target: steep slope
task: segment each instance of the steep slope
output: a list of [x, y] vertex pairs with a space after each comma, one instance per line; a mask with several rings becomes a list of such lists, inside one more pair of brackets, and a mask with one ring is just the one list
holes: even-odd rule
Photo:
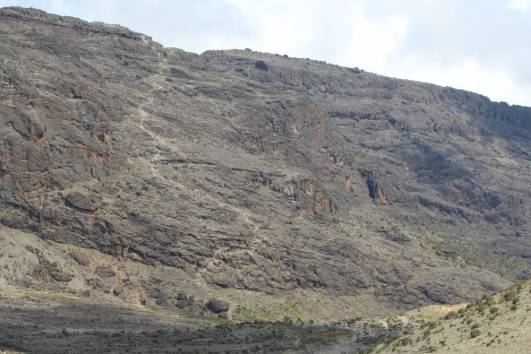
[[518, 283], [502, 293], [485, 297], [470, 304], [456, 312], [450, 312], [445, 318], [438, 321], [428, 322], [408, 335], [392, 340], [387, 343], [376, 348], [374, 353], [470, 353], [486, 354], [490, 353], [503, 354], [528, 354], [531, 347], [531, 285], [528, 281]]
[[[7, 8], [0, 10], [0, 225], [37, 235], [40, 239], [110, 255], [119, 264], [138, 264], [147, 274], [115, 296], [128, 303], [175, 307], [176, 294], [193, 295], [202, 304], [214, 295], [229, 302], [234, 316], [278, 318], [288, 314], [305, 318], [345, 318], [360, 314], [387, 313], [428, 303], [458, 303], [508, 285], [508, 281], [529, 276], [531, 253], [531, 109], [492, 102], [477, 94], [421, 83], [387, 78], [355, 69], [249, 51], [211, 51], [198, 55], [159, 45], [146, 36], [121, 27], [56, 16], [35, 9]], [[33, 277], [33, 268], [24, 279], [6, 277], [7, 285], [85, 291], [91, 285], [51, 276], [63, 270], [41, 266], [49, 261], [43, 258], [35, 266], [46, 273], [43, 281]], [[127, 296], [129, 287], [146, 298]]]

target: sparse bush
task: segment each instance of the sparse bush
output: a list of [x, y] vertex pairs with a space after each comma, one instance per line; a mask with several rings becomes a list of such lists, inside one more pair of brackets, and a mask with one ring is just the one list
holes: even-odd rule
[[471, 332], [470, 336], [472, 337], [470, 338], [475, 338], [481, 335], [481, 331], [478, 329], [473, 329]]
[[411, 338], [409, 337], [405, 337], [401, 339], [400, 339], [397, 344], [398, 345], [402, 346], [411, 345], [413, 342]]
[[519, 302], [517, 289], [511, 289], [503, 294], [503, 297], [502, 297], [505, 302], [512, 302], [516, 300], [517, 298]]
[[453, 318], [457, 316], [457, 313], [454, 311], [450, 311], [445, 317], [446, 320]]

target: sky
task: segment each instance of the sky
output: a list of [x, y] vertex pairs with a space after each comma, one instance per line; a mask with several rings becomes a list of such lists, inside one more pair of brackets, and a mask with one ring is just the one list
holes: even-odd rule
[[197, 53], [210, 49], [250, 48], [254, 50], [325, 61], [389, 76], [422, 81], [474, 91], [485, 95], [496, 101], [531, 106], [531, 0], [111, 0], [0, 0], [0, 7], [9, 6], [35, 7], [53, 13], [126, 26], [135, 31], [146, 34], [165, 46], [178, 48]]

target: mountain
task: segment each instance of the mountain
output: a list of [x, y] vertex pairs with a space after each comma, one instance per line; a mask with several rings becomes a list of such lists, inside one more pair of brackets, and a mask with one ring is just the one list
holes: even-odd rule
[[345, 68], [317, 61], [243, 50], [208, 51], [200, 55], [162, 46], [149, 37], [121, 27], [49, 14], [39, 10], [13, 7], [0, 9], [0, 240], [2, 244], [0, 282], [5, 288], [73, 296], [91, 303], [173, 314], [181, 318], [205, 318], [209, 321], [275, 321], [289, 319], [332, 321], [365, 316], [387, 315], [429, 304], [463, 303], [508, 286], [513, 281], [531, 276], [531, 108], [494, 102], [474, 93], [423, 83], [384, 77], [355, 68]]

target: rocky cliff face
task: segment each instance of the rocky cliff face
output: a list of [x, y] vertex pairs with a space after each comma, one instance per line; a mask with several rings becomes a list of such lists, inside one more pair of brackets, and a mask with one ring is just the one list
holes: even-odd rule
[[[531, 109], [499, 103], [469, 92], [375, 75], [360, 70], [247, 50], [209, 51], [199, 55], [161, 46], [148, 37], [119, 27], [51, 15], [34, 9], [4, 8], [0, 12], [0, 224], [38, 235], [41, 239], [91, 249], [113, 256], [118, 260], [179, 271], [199, 288], [238, 293], [247, 300], [265, 294], [327, 298], [352, 297], [357, 303], [375, 305], [366, 311], [380, 312], [432, 302], [459, 302], [502, 287], [510, 280], [529, 276], [531, 252]], [[170, 277], [137, 285], [148, 290], [159, 287], [171, 298], [184, 284]]]

